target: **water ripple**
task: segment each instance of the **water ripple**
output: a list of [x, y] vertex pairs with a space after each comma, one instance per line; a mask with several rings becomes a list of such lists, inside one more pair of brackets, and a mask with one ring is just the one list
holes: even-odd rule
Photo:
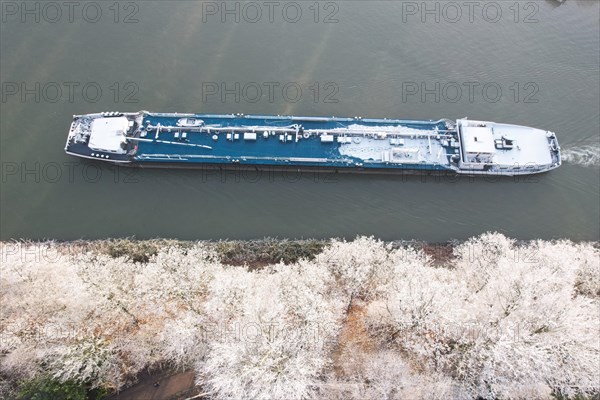
[[578, 165], [586, 167], [595, 167], [600, 166], [600, 146], [596, 145], [586, 145], [565, 149], [563, 150], [561, 155], [564, 162], [575, 165]]

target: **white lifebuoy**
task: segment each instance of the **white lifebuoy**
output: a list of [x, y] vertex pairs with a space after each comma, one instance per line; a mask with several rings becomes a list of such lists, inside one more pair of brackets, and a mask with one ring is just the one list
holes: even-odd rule
[[304, 132], [302, 136], [304, 139], [308, 139], [310, 136], [310, 134], [306, 132], [305, 133]]
[[361, 142], [361, 138], [359, 137], [354, 137], [353, 140], [353, 142], [357, 144]]

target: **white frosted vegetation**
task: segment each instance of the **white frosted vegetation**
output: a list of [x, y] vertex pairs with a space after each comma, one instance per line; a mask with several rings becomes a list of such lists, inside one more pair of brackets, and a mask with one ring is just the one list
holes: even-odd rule
[[133, 262], [125, 257], [114, 258], [96, 251], [76, 251], [57, 244], [2, 244], [0, 361], [3, 374], [12, 379], [27, 379], [46, 371], [59, 380], [74, 379], [113, 389], [127, 387], [144, 368], [162, 366], [195, 369], [197, 383], [215, 398], [299, 399], [316, 398], [344, 399], [385, 398], [549, 398], [552, 392], [569, 395], [598, 393], [600, 275], [599, 253], [593, 244], [575, 244], [567, 241], [518, 244], [500, 234], [485, 234], [454, 248], [454, 258], [441, 266], [420, 250], [395, 247], [370, 238], [358, 238], [353, 242], [334, 241], [313, 260], [268, 266], [258, 271], [223, 265], [210, 245], [199, 243], [187, 248], [167, 246], [145, 263]]
[[229, 268], [215, 280], [205, 309], [210, 313], [215, 331], [211, 338], [207, 358], [198, 362], [197, 369], [200, 373], [198, 384], [204, 384], [221, 398], [260, 398], [269, 399], [276, 398], [299, 399], [312, 397], [320, 376], [327, 366], [330, 347], [335, 338], [344, 309], [337, 296], [331, 294], [331, 276], [327, 270], [302, 261], [297, 265], [288, 267], [280, 266], [254, 273], [247, 272], [239, 268]]

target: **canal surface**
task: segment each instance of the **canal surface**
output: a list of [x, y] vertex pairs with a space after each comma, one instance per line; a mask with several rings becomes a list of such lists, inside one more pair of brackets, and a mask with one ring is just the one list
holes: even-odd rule
[[[498, 231], [519, 239], [552, 238], [599, 240], [599, 150], [599, 1], [549, 1], [447, 2], [357, 1], [239, 2], [155, 1], [109, 2], [3, 2], [0, 35], [0, 73], [2, 84], [0, 119], [0, 157], [2, 168], [0, 199], [0, 239], [86, 239], [116, 237], [200, 239], [282, 237], [347, 237], [374, 235], [383, 239], [416, 239], [434, 241], [462, 239], [488, 231]], [[534, 126], [556, 132], [567, 159], [562, 167], [545, 175], [516, 179], [482, 179], [269, 172], [263, 173], [120, 169], [67, 156], [63, 149], [72, 115], [100, 111], [141, 111], [383, 117], [408, 119], [471, 118]]]

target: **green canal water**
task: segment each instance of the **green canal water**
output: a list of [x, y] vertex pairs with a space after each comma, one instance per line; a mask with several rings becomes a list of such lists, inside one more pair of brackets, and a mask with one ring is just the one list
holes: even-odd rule
[[[520, 239], [551, 239], [598, 240], [600, 215], [599, 130], [600, 123], [599, 2], [592, 0], [542, 1], [455, 2], [355, 1], [239, 2], [161, 1], [103, 2], [1, 2], [0, 49], [1, 106], [0, 113], [0, 159], [2, 167], [0, 198], [0, 239], [86, 239], [116, 237], [201, 239], [279, 237], [348, 237], [371, 234], [384, 239], [416, 239], [434, 241], [460, 239], [495, 230]], [[76, 159], [64, 154], [63, 148], [72, 115], [100, 111], [137, 111], [142, 109], [154, 111], [383, 117], [410, 119], [471, 118], [534, 126], [556, 132], [567, 159], [560, 169], [532, 178], [482, 179], [299, 173], [252, 173], [173, 170], [128, 170]]]

